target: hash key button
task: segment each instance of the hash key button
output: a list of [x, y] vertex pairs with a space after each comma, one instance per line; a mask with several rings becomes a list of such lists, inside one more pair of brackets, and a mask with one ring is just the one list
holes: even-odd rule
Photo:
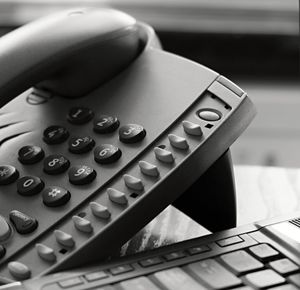
[[19, 234], [27, 234], [32, 232], [37, 228], [38, 224], [37, 220], [21, 212], [16, 210], [12, 210], [9, 215], [10, 220], [14, 226], [16, 230]]
[[65, 204], [70, 200], [71, 196], [70, 192], [67, 190], [61, 187], [55, 186], [51, 186], [43, 190], [43, 194], [42, 192], [43, 203], [47, 206], [50, 207], [54, 207], [61, 206]]
[[0, 165], [0, 185], [7, 185], [11, 183], [12, 183], [18, 179], [19, 175], [19, 173], [15, 167], [8, 165]]

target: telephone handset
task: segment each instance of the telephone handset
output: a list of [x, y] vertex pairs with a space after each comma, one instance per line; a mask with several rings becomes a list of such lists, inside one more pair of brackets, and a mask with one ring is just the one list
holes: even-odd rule
[[254, 107], [244, 91], [224, 77], [203, 66], [164, 51], [160, 48], [159, 41], [150, 27], [121, 12], [112, 9], [92, 10], [77, 10], [58, 13], [27, 25], [5, 36], [0, 39], [0, 103], [3, 107], [0, 112], [0, 268], [1, 279], [21, 280], [81, 265], [88, 262], [106, 258], [122, 245], [166, 207], [171, 203], [213, 231], [224, 229], [235, 226], [236, 216], [234, 184], [228, 148], [248, 125], [255, 114]]

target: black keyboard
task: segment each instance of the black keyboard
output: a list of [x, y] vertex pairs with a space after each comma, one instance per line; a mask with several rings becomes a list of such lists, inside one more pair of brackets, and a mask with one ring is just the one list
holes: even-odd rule
[[36, 279], [28, 280], [23, 282], [22, 288], [13, 288], [11, 289], [76, 290], [82, 289], [99, 290], [128, 290], [137, 289], [142, 290], [173, 289], [262, 289], [291, 290], [300, 288], [300, 255], [299, 248], [290, 249], [286, 241], [290, 239], [283, 235], [287, 228], [300, 232], [299, 228], [294, 221], [299, 219], [291, 220], [265, 226], [261, 224], [251, 225], [245, 227], [214, 234], [186, 241], [130, 256], [122, 257], [110, 262], [51, 275]]

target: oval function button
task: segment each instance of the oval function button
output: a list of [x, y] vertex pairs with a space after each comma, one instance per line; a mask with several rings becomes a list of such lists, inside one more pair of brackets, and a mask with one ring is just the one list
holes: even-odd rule
[[71, 196], [70, 192], [67, 190], [61, 187], [55, 186], [51, 186], [43, 190], [43, 194], [42, 192], [43, 203], [47, 206], [50, 207], [54, 207], [61, 206], [65, 204], [70, 200]]
[[12, 210], [9, 215], [10, 220], [14, 226], [16, 230], [19, 234], [27, 234], [32, 232], [38, 227], [38, 223], [37, 220], [17, 210]]
[[18, 179], [19, 175], [19, 173], [15, 167], [8, 165], [0, 165], [0, 185], [7, 185], [12, 183]]
[[202, 109], [197, 112], [197, 113], [200, 118], [206, 121], [216, 121], [220, 120], [222, 115], [219, 111], [211, 109]]
[[108, 188], [107, 191], [108, 196], [111, 201], [118, 204], [122, 205], [126, 205], [128, 202], [127, 198], [125, 194], [126, 193], [124, 193], [113, 188]]
[[73, 239], [72, 235], [66, 233], [60, 230], [55, 230], [54, 233], [55, 237], [57, 242], [63, 246], [70, 247], [74, 247], [75, 243], [74, 239]]
[[63, 155], [55, 154], [56, 155], [51, 155], [45, 158], [44, 161], [44, 171], [48, 174], [52, 175], [59, 174], [64, 172], [69, 168], [70, 164], [69, 160], [65, 157]]
[[59, 144], [63, 142], [68, 139], [69, 135], [69, 133], [66, 129], [66, 128], [59, 126], [51, 126], [47, 128], [46, 128], [43, 133], [43, 140], [48, 144]]
[[71, 168], [68, 173], [70, 183], [74, 184], [75, 185], [82, 185], [91, 183], [96, 177], [97, 174], [95, 170], [88, 166], [84, 165], [79, 165]]
[[159, 171], [157, 167], [157, 166], [154, 165], [148, 162], [144, 161], [139, 161], [139, 166], [142, 173], [149, 176], [157, 177], [159, 175]]
[[109, 144], [103, 144], [101, 145], [96, 147], [94, 151], [94, 159], [97, 163], [102, 164], [107, 164], [112, 163], [116, 161], [120, 158], [122, 154], [121, 150], [117, 147], [113, 145]]
[[77, 216], [73, 216], [72, 219], [75, 226], [77, 230], [78, 230], [85, 233], [91, 233], [93, 230], [93, 228], [90, 221], [84, 218]]
[[202, 136], [203, 134], [202, 130], [199, 124], [197, 124], [186, 120], [182, 122], [182, 125], [185, 132], [190, 135], [197, 136]]
[[[4, 240], [8, 239], [11, 233], [11, 229], [9, 225], [4, 217], [0, 215], [0, 241], [4, 241]], [[0, 258], [1, 256], [1, 249], [0, 251]]]
[[120, 123], [116, 116], [102, 115], [100, 115], [96, 117], [94, 121], [94, 131], [98, 133], [103, 134], [110, 133], [114, 131], [118, 128]]
[[93, 214], [94, 215], [100, 218], [107, 219], [109, 219], [111, 215], [111, 214], [108, 209], [108, 208], [96, 202], [91, 202], [90, 205], [91, 210]]
[[93, 118], [94, 114], [92, 110], [88, 108], [84, 107], [74, 107], [70, 109], [70, 110], [67, 117], [68, 121], [73, 124], [83, 124], [88, 122]]
[[50, 262], [54, 262], [56, 260], [56, 256], [54, 250], [51, 248], [42, 244], [38, 243], [35, 246], [38, 254], [42, 259]]
[[9, 271], [13, 277], [19, 280], [24, 280], [30, 278], [31, 274], [31, 272], [29, 268], [24, 264], [16, 261], [11, 261], [13, 262], [9, 262], [7, 267]]
[[21, 148], [20, 149], [18, 152], [18, 157], [19, 161], [23, 164], [33, 164], [38, 162], [43, 159], [45, 154], [42, 148], [38, 146], [35, 146], [29, 145]]
[[145, 130], [141, 125], [133, 124], [127, 124], [129, 125], [122, 126], [119, 130], [119, 138], [121, 142], [126, 143], [135, 143], [140, 141], [143, 140], [146, 135], [146, 131]]
[[174, 147], [178, 149], [185, 150], [189, 148], [189, 145], [186, 139], [182, 137], [173, 134], [169, 134], [168, 137], [170, 144]]
[[95, 146], [95, 142], [91, 137], [87, 136], [79, 137], [81, 136], [74, 136], [70, 138], [68, 143], [69, 149], [69, 151], [75, 154], [81, 154], [87, 152], [89, 152]]
[[123, 178], [126, 186], [131, 189], [140, 191], [144, 189], [144, 186], [141, 180], [141, 179], [135, 177], [124, 173]]
[[39, 177], [33, 176], [24, 176], [17, 181], [17, 190], [19, 194], [25, 196], [29, 196], [37, 194], [42, 191], [44, 187], [44, 183]]
[[172, 153], [173, 152], [168, 151], [168, 150], [157, 147], [155, 147], [154, 150], [155, 155], [157, 159], [165, 163], [173, 163], [174, 161], [174, 157]]

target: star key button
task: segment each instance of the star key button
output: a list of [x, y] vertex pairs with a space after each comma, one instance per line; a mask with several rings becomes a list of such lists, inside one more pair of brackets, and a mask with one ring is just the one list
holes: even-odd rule
[[141, 125], [133, 124], [123, 125], [119, 130], [119, 138], [121, 142], [126, 143], [135, 143], [140, 141], [143, 140], [146, 135], [146, 131], [145, 130]]
[[79, 165], [71, 168], [68, 173], [70, 183], [74, 184], [75, 185], [82, 185], [90, 183], [95, 179], [97, 174], [95, 170], [92, 168], [88, 166], [84, 165]]
[[7, 185], [12, 183], [18, 179], [19, 175], [19, 173], [15, 167], [8, 165], [0, 165], [0, 185]]
[[42, 194], [43, 202], [46, 206], [51, 207], [56, 207], [61, 206], [65, 204], [70, 200], [71, 196], [70, 192], [67, 190], [61, 187], [55, 186], [51, 186], [43, 190], [43, 193]]

